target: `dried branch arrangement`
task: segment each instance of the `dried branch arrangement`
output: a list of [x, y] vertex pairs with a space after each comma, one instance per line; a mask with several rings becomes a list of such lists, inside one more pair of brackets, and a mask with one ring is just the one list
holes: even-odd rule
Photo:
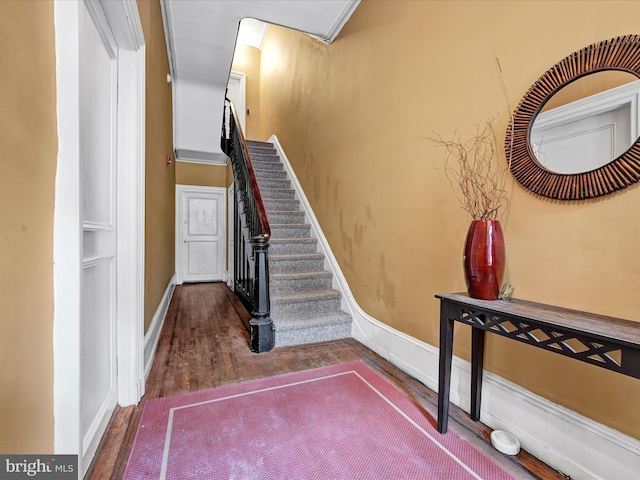
[[440, 134], [426, 138], [445, 150], [445, 155], [443, 169], [463, 209], [469, 213], [474, 220], [495, 220], [500, 209], [507, 201], [506, 181], [509, 174], [509, 161], [501, 161], [501, 150], [498, 145], [494, 124], [498, 114], [477, 125], [474, 133], [465, 140], [458, 137], [452, 140], [443, 139]]

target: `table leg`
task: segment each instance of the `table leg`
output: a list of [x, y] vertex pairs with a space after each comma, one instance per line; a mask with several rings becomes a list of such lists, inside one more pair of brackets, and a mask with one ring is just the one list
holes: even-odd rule
[[438, 431], [443, 434], [447, 432], [448, 424], [449, 399], [450, 387], [452, 358], [453, 338], [454, 320], [449, 319], [448, 312], [448, 306], [445, 302], [441, 302], [440, 325], [439, 375], [438, 402]]
[[482, 386], [483, 368], [484, 344], [485, 331], [481, 329], [472, 327], [472, 351], [471, 374], [471, 419], [475, 421], [480, 420]]

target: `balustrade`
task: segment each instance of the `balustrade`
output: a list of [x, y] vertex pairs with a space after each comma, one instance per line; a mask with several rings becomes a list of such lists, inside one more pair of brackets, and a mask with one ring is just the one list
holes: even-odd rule
[[252, 352], [259, 353], [273, 349], [275, 334], [270, 314], [268, 255], [269, 241], [271, 234], [270, 227], [251, 162], [250, 155], [242, 129], [237, 121], [238, 117], [233, 103], [227, 99], [225, 105], [225, 118], [221, 142], [222, 150], [230, 158], [234, 177], [235, 200], [233, 225], [234, 233], [234, 290], [249, 311], [252, 317], [249, 323], [250, 343]]

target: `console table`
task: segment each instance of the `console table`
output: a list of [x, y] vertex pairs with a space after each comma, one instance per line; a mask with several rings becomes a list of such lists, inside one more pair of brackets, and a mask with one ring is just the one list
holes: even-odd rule
[[443, 434], [447, 432], [454, 326], [454, 321], [472, 326], [471, 392], [471, 418], [476, 421], [480, 419], [480, 414], [485, 332], [491, 332], [636, 378], [640, 378], [640, 323], [616, 318], [516, 299], [490, 301], [471, 298], [466, 293], [435, 295], [441, 300], [440, 322], [439, 379], [438, 402], [438, 431]]

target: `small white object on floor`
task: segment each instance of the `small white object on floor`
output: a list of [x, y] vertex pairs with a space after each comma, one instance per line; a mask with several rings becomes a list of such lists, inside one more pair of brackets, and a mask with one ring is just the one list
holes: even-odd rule
[[518, 439], [513, 435], [507, 432], [499, 430], [494, 430], [491, 434], [491, 440], [492, 444], [496, 449], [502, 453], [509, 455], [515, 455], [519, 453], [520, 449], [520, 443]]

